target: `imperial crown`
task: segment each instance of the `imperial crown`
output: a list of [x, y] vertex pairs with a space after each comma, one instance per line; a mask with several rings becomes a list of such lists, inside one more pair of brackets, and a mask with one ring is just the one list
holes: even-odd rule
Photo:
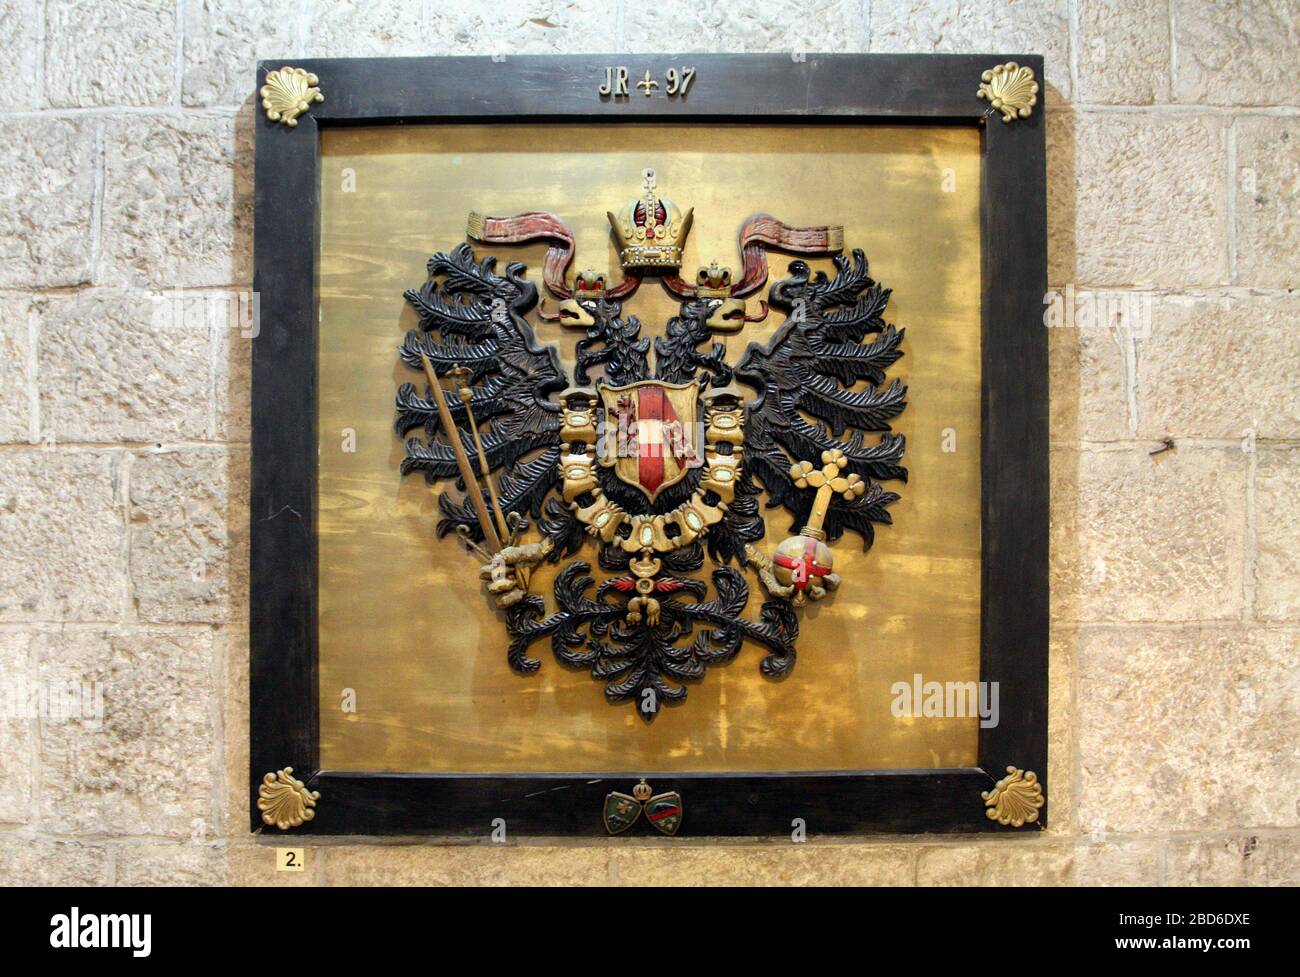
[[643, 173], [644, 180], [641, 196], [631, 202], [617, 214], [610, 212], [606, 213], [620, 246], [620, 261], [624, 269], [677, 269], [682, 261], [684, 244], [691, 225], [693, 208], [683, 215], [676, 204], [656, 194], [655, 170], [647, 168]]

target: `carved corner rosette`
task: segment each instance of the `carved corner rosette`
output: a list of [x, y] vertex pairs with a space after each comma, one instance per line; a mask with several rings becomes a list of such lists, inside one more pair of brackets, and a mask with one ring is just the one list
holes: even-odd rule
[[1008, 765], [1007, 776], [997, 781], [992, 790], [980, 792], [986, 806], [986, 816], [1004, 826], [1020, 827], [1038, 820], [1040, 810], [1046, 801], [1036, 773]]
[[1006, 123], [1029, 117], [1035, 104], [1040, 87], [1031, 68], [1019, 65], [1015, 62], [1007, 62], [985, 71], [976, 96], [990, 103], [989, 113], [995, 110], [1002, 112], [1002, 121]]
[[319, 80], [317, 76], [302, 69], [286, 66], [267, 74], [265, 83], [259, 91], [262, 106], [271, 122], [280, 122], [292, 128], [298, 125], [298, 117], [307, 112], [313, 103], [324, 102], [324, 97], [317, 85]]
[[267, 773], [259, 787], [257, 807], [262, 813], [262, 819], [265, 824], [276, 827], [282, 831], [299, 826], [315, 817], [315, 806], [320, 797], [319, 791], [308, 790], [304, 782], [292, 776], [293, 768], [287, 767], [273, 773]]

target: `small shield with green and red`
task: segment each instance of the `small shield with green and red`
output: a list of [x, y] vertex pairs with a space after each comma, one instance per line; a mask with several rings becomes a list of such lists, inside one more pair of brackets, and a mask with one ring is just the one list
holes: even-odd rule
[[618, 792], [612, 792], [606, 795], [603, 813], [604, 823], [609, 833], [614, 834], [620, 833], [630, 827], [640, 815], [642, 804], [630, 795]]
[[656, 829], [668, 835], [675, 835], [681, 825], [682, 815], [682, 802], [681, 795], [674, 791], [656, 795], [647, 802], [645, 807], [647, 818]]

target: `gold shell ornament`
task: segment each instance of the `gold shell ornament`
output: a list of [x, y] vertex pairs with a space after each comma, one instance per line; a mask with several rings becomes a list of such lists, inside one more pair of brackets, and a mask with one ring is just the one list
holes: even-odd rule
[[996, 782], [993, 790], [980, 793], [986, 804], [986, 816], [1004, 826], [1021, 827], [1025, 824], [1036, 821], [1039, 816], [1039, 810], [1046, 802], [1035, 772], [1022, 770], [1010, 765], [1007, 769], [1007, 776]]
[[304, 782], [292, 776], [293, 768], [287, 767], [277, 772], [266, 774], [259, 788], [258, 808], [261, 812], [264, 823], [275, 826], [281, 830], [299, 826], [315, 817], [314, 807], [320, 796], [319, 791], [308, 791]]
[[263, 108], [272, 122], [282, 122], [290, 127], [296, 127], [298, 117], [309, 110], [311, 103], [324, 102], [324, 96], [316, 86], [318, 82], [317, 76], [302, 69], [286, 67], [268, 73], [265, 83], [260, 90]]
[[1001, 111], [1003, 122], [1008, 123], [1018, 118], [1029, 118], [1040, 88], [1030, 67], [1017, 65], [1014, 61], [984, 71], [976, 97], [989, 101], [992, 109]]

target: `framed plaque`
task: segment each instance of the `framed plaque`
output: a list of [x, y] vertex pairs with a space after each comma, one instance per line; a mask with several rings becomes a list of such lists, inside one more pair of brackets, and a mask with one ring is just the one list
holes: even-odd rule
[[255, 277], [261, 315], [253, 350], [250, 816], [253, 830], [321, 834], [706, 836], [1034, 830], [1046, 824], [1048, 547], [1045, 167], [1041, 57], [1009, 55], [694, 55], [268, 61], [258, 68]]

